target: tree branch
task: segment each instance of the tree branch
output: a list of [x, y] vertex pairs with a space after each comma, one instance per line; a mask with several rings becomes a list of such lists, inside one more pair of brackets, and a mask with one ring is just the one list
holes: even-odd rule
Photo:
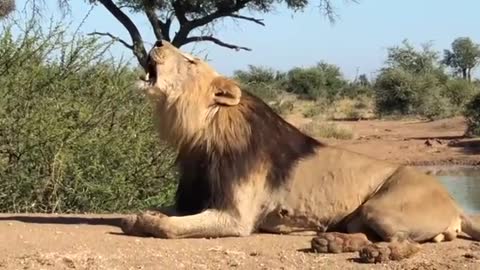
[[182, 6], [182, 4], [179, 0], [175, 0], [171, 2], [176, 16], [181, 26], [187, 23], [188, 23], [188, 21], [186, 17], [186, 13]]
[[145, 3], [145, 13], [153, 29], [153, 31], [157, 40], [159, 40], [163, 39], [163, 36], [169, 33], [162, 33], [163, 31], [162, 27], [163, 23], [158, 19], [155, 13], [154, 8], [153, 6], [146, 3], [146, 0]]
[[176, 34], [172, 42], [174, 46], [178, 47], [193, 41], [189, 41], [188, 34], [194, 29], [203, 26], [219, 18], [231, 15], [232, 13], [236, 12], [245, 7], [248, 2], [253, 0], [237, 0], [235, 4], [231, 7], [218, 9], [210, 14], [200, 18], [191, 20], [183, 19], [178, 17], [185, 17], [185, 13], [178, 5], [178, 0], [174, 2], [175, 14], [180, 23], [180, 29]]
[[92, 32], [87, 34], [87, 35], [91, 35], [106, 36], [110, 37], [112, 39], [121, 43], [126, 47], [131, 50], [134, 50], [133, 45], [129, 44], [124, 40], [116, 36], [115, 36], [108, 32]]
[[236, 14], [231, 14], [227, 16], [234, 18], [245, 20], [253, 22], [263, 26], [265, 26], [265, 22], [264, 24], [263, 19], [259, 19]]
[[212, 13], [200, 18], [190, 21], [191, 23], [191, 29], [196, 28], [207, 24], [218, 18], [226, 16], [230, 16], [232, 13], [237, 12], [241, 9], [245, 7], [247, 3], [251, 1], [252, 0], [239, 0], [232, 6], [227, 8], [219, 9]]
[[249, 48], [235, 45], [226, 43], [212, 36], [193, 36], [185, 39], [184, 43], [181, 45], [184, 45], [192, 42], [209, 41], [214, 43], [220, 46], [232, 49], [234, 49], [237, 51], [242, 50], [251, 51], [251, 49]]
[[134, 54], [137, 58], [141, 66], [146, 69], [147, 52], [146, 52], [141, 34], [135, 25], [129, 17], [118, 7], [115, 4], [112, 0], [98, 0], [128, 31], [132, 39], [132, 50]]

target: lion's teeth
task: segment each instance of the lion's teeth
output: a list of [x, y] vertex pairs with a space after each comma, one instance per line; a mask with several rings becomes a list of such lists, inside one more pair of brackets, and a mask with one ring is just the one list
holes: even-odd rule
[[144, 80], [147, 81], [149, 81], [149, 73], [146, 73]]

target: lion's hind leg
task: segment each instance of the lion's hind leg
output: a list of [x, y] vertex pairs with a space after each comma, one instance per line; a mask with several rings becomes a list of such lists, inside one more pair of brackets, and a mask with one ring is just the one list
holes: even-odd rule
[[379, 227], [368, 228], [365, 226], [358, 226], [361, 217], [357, 217], [347, 228], [348, 233], [332, 232], [328, 232], [320, 233], [311, 240], [311, 246], [314, 251], [320, 253], [337, 253], [358, 252], [359, 256], [359, 261], [365, 263], [371, 263], [384, 262], [392, 260], [400, 260], [411, 257], [420, 250], [420, 244], [410, 239], [406, 234], [399, 231], [391, 235], [383, 234], [387, 231], [391, 231], [394, 227], [388, 228], [388, 223], [381, 223], [382, 229], [379, 234], [373, 231]]
[[338, 253], [355, 252], [359, 251], [364, 247], [372, 243], [371, 242], [364, 233], [351, 233], [329, 232], [324, 232], [319, 234], [311, 240], [311, 246], [313, 251], [320, 253]]
[[393, 260], [394, 261], [402, 260], [411, 257], [421, 250], [420, 244], [412, 240], [408, 237], [403, 236], [400, 232], [398, 235], [392, 238], [388, 242], [384, 242], [372, 243], [363, 247], [359, 251], [360, 261], [364, 263], [377, 263], [389, 261]]

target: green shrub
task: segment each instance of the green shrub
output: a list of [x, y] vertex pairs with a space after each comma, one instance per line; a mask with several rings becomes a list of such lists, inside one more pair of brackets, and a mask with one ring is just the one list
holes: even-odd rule
[[315, 100], [316, 99], [321, 98], [329, 100], [333, 100], [338, 94], [340, 90], [346, 83], [341, 74], [338, 67], [325, 63], [321, 62], [314, 67], [304, 68], [293, 68], [285, 75], [285, 89], [288, 91], [299, 95], [303, 98]]
[[441, 95], [441, 89], [430, 89], [426, 95], [422, 95], [421, 100], [418, 104], [416, 111], [419, 115], [423, 116], [430, 120], [435, 120], [449, 117], [455, 114], [455, 110], [451, 103], [449, 99]]
[[415, 107], [415, 103], [417, 99], [417, 89], [415, 89], [414, 76], [410, 73], [398, 68], [396, 69], [389, 69], [380, 74], [376, 82], [375, 93], [376, 109], [380, 115], [397, 114], [401, 114], [403, 115], [412, 113]]
[[477, 94], [467, 104], [464, 111], [464, 115], [466, 119], [467, 125], [466, 135], [469, 136], [480, 136], [480, 94]]
[[242, 83], [242, 85], [243, 89], [251, 93], [265, 101], [268, 102], [275, 100], [278, 96], [281, 91], [279, 89], [278, 85], [274, 83], [271, 84], [262, 82], [251, 82], [249, 83]]
[[385, 69], [377, 79], [375, 87], [375, 103], [378, 115], [392, 115], [396, 114], [403, 115], [420, 115], [432, 119], [447, 117], [453, 115], [455, 111], [449, 98], [444, 95], [443, 87], [441, 82], [436, 73], [428, 73], [414, 74], [399, 68]]
[[443, 95], [449, 99], [452, 104], [458, 108], [463, 108], [466, 104], [478, 91], [474, 84], [467, 81], [468, 80], [455, 79], [447, 81], [444, 87]]
[[100, 44], [95, 38], [68, 38], [64, 29], [59, 26], [45, 32], [33, 22], [26, 27], [27, 31], [14, 39], [9, 25], [0, 35], [0, 139], [0, 211], [19, 212], [98, 212], [129, 211], [171, 202], [176, 183], [175, 171], [171, 169], [173, 162], [172, 152], [158, 142], [151, 119], [151, 109], [140, 94], [131, 87], [136, 77], [135, 71], [121, 63], [111, 61], [103, 56], [110, 44]]
[[244, 71], [245, 70], [240, 70], [234, 71], [234, 78], [244, 83], [261, 83], [272, 84], [277, 81], [277, 72], [270, 68], [259, 66], [248, 65], [248, 69]]
[[282, 88], [283, 78], [281, 73], [274, 70], [270, 68], [249, 65], [247, 71], [240, 70], [234, 71], [234, 78], [241, 83], [245, 90], [246, 90], [264, 100], [268, 102], [276, 99], [278, 95], [282, 92]]

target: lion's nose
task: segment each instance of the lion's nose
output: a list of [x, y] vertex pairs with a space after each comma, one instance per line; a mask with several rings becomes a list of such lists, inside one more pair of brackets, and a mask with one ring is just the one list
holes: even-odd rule
[[155, 47], [161, 47], [163, 45], [161, 40], [157, 40], [155, 43]]

